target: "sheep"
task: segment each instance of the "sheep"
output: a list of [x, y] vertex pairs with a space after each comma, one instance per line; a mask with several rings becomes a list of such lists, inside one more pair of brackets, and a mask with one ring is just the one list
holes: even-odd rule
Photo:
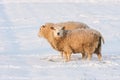
[[[54, 44], [54, 40], [52, 34], [51, 27], [54, 27], [52, 26], [57, 27], [55, 26], [59, 27], [64, 26], [65, 28], [65, 30], [69, 30], [78, 29], [76, 28], [81, 29], [88, 29], [89, 27], [85, 24], [80, 22], [76, 22], [68, 21], [70, 22], [56, 23], [57, 24], [51, 23], [46, 23], [46, 24], [41, 26], [39, 31], [38, 35], [43, 37], [48, 40], [48, 41], [54, 49], [56, 49], [56, 45]], [[96, 54], [101, 51], [101, 41], [99, 41], [99, 44], [94, 53], [96, 53]], [[99, 34], [101, 33], [95, 30], [91, 30], [97, 34], [95, 35], [98, 35], [102, 40], [104, 43], [104, 40], [101, 34]], [[86, 54], [82, 54], [82, 59], [84, 59], [85, 55]], [[63, 53], [61, 50], [61, 55], [63, 58]]]
[[53, 42], [53, 37], [51, 35], [51, 27], [55, 24], [51, 23], [46, 23], [46, 24], [41, 26], [39, 31], [38, 34], [39, 37], [44, 37], [51, 45], [55, 50], [55, 48]]
[[[59, 28], [64, 27], [65, 27], [65, 30], [69, 30], [80, 29], [89, 29], [90, 28], [87, 24], [79, 22], [75, 22], [69, 21], [68, 22], [58, 23], [53, 25], [53, 27], [55, 27], [59, 29]], [[93, 31], [95, 34], [96, 32], [96, 35], [100, 37], [103, 43], [104, 43], [104, 39], [100, 32], [96, 30], [92, 29], [90, 30]], [[99, 41], [99, 44], [94, 53], [102, 52], [101, 51], [101, 41]], [[85, 55], [83, 54], [82, 54], [82, 58], [83, 60]], [[63, 53], [61, 51], [61, 55], [63, 58]]]
[[96, 30], [90, 29], [81, 29], [69, 30], [65, 30], [65, 27], [59, 28], [51, 27], [52, 31], [52, 37], [54, 38], [53, 41], [54, 43], [53, 44], [55, 45], [55, 49], [61, 52], [63, 52], [63, 53], [65, 57], [65, 61], [70, 61], [71, 59], [71, 54], [74, 53], [82, 53], [83, 57], [84, 58], [87, 54], [87, 59], [90, 60], [91, 60], [92, 55], [95, 51], [97, 55], [99, 60], [101, 60], [102, 57], [101, 52], [101, 41], [102, 41], [101, 37], [98, 36], [98, 33], [96, 33]]
[[63, 27], [64, 26], [66, 30], [71, 30], [76, 29], [80, 28], [78, 29], [85, 29], [90, 27], [86, 24], [81, 22], [68, 21], [68, 22], [55, 23], [54, 26], [55, 27]]
[[[53, 39], [52, 41], [53, 38], [51, 36], [51, 29], [49, 28], [54, 27], [59, 27], [64, 26], [66, 30], [68, 30], [79, 29], [77, 28], [81, 29], [85, 28], [83, 29], [88, 28], [90, 27], [84, 23], [80, 22], [68, 21], [68, 22], [54, 23], [46, 23], [46, 24], [41, 26], [39, 31], [38, 36], [42, 36], [48, 40], [48, 41], [55, 50], [55, 47], [53, 43]], [[61, 55], [63, 58], [63, 54], [61, 51]]]

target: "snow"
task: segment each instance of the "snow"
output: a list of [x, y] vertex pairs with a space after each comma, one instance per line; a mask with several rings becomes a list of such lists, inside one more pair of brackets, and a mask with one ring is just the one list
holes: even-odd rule
[[92, 4], [101, 3], [116, 3], [120, 2], [120, 0], [8, 0], [10, 1], [6, 0], [2, 0], [1, 4], [2, 3], [59, 3], [57, 2], [62, 3], [66, 2], [73, 3], [94, 3]]
[[[55, 80], [119, 80], [120, 78], [120, 46], [119, 48], [120, 42], [120, 26], [119, 28], [120, 22], [120, 9], [119, 11], [120, 4], [120, 0], [65, 0], [0, 0], [0, 80]], [[72, 60], [69, 62], [65, 63], [61, 57], [60, 58], [60, 53], [53, 49], [50, 45], [45, 39], [41, 38], [38, 37], [38, 33], [40, 26], [41, 25], [47, 22], [63, 22], [65, 21], [78, 21], [83, 22], [89, 25], [90, 27], [100, 31], [104, 37], [105, 39], [105, 44], [102, 45], [102, 51], [103, 59], [102, 61], [98, 61], [97, 56], [93, 54], [93, 57], [91, 61], [85, 61], [81, 60], [81, 56], [80, 54], [76, 54], [72, 55]]]

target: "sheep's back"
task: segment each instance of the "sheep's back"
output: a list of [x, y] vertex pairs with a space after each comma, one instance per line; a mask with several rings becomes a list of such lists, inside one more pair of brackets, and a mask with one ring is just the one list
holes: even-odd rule
[[68, 33], [66, 37], [67, 43], [74, 47], [78, 48], [79, 47], [83, 47], [81, 46], [86, 45], [87, 46], [88, 44], [88, 46], [93, 44], [93, 43], [98, 41], [99, 39], [99, 37], [90, 30], [88, 29], [78, 29], [80, 30], [77, 29], [75, 30], [73, 30]]
[[55, 26], [61, 26], [61, 27], [65, 26], [65, 29], [68, 30], [79, 29], [80, 27], [80, 29], [84, 28], [82, 29], [89, 28], [88, 25], [84, 24], [86, 23], [77, 22], [67, 21], [69, 22], [57, 23], [56, 22]]

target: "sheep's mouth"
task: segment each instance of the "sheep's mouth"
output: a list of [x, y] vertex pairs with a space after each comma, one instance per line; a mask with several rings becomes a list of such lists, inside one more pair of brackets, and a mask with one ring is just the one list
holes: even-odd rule
[[38, 33], [38, 37], [40, 37], [40, 38], [44, 36], [40, 33]]

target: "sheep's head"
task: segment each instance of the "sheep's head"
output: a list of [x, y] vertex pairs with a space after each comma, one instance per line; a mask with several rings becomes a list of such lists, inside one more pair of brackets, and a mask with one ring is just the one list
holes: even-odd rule
[[44, 36], [45, 29], [45, 25], [42, 25], [39, 30], [38, 35], [40, 37]]
[[46, 24], [41, 26], [39, 30], [38, 35], [40, 37], [45, 37], [45, 38], [49, 36], [51, 31], [51, 27], [55, 24], [51, 23], [46, 23]]
[[58, 38], [59, 37], [63, 37], [64, 35], [64, 33], [65, 27], [51, 27], [51, 28], [53, 31], [53, 36]]

